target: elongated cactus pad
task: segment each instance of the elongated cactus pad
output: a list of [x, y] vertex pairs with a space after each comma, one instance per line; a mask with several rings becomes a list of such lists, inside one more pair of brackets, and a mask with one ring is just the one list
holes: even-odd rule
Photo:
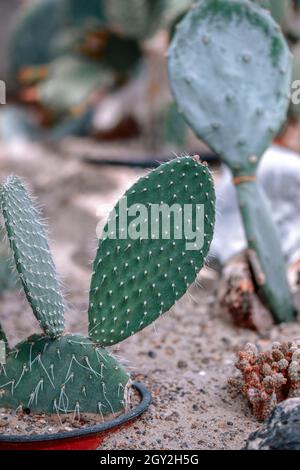
[[269, 13], [253, 2], [245, 0], [203, 0], [195, 5], [180, 23], [170, 48], [169, 67], [171, 86], [178, 105], [189, 124], [198, 136], [210, 146], [230, 168], [235, 178], [242, 216], [250, 250], [250, 263], [254, 266], [260, 294], [277, 321], [289, 320], [293, 318], [294, 312], [286, 274], [286, 268], [282, 253], [278, 236], [271, 212], [254, 180], [258, 164], [263, 153], [269, 145], [285, 119], [289, 102], [291, 74], [291, 58], [287, 44], [278, 26]]
[[13, 176], [0, 188], [0, 202], [11, 249], [13, 253], [16, 265], [25, 293], [34, 313], [45, 333], [52, 337], [58, 336], [64, 331], [64, 303], [57, 279], [55, 267], [52, 259], [44, 229], [39, 219], [39, 212], [34, 206], [31, 199], [19, 178]]
[[126, 387], [129, 380], [128, 375], [110, 354], [103, 349], [97, 347], [88, 339], [79, 335], [68, 334], [55, 340], [48, 337], [36, 335], [19, 344], [8, 354], [5, 366], [0, 367], [0, 406], [16, 409], [20, 407], [28, 408], [34, 412], [62, 413], [72, 412], [76, 414], [82, 412], [98, 413], [102, 415], [119, 412], [124, 409], [126, 397]]
[[[94, 264], [90, 293], [89, 324], [89, 334], [98, 344], [107, 345], [117, 343], [147, 326], [169, 309], [185, 292], [203, 266], [213, 234], [215, 215], [215, 197], [212, 177], [207, 167], [199, 163], [196, 157], [182, 157], [162, 165], [141, 179], [128, 190], [115, 208], [115, 218], [112, 214], [104, 232], [109, 234], [101, 240]], [[128, 209], [128, 218], [124, 220], [126, 205]], [[164, 217], [159, 214], [159, 210], [166, 210]], [[116, 222], [116, 230], [112, 227], [111, 222]], [[192, 229], [192, 237], [187, 233]]]
[[169, 51], [169, 66], [171, 86], [179, 107], [193, 130], [231, 167], [235, 174], [253, 174], [260, 158], [285, 120], [289, 102], [291, 75], [291, 58], [287, 44], [279, 28], [268, 12], [254, 3], [243, 0], [203, 0], [195, 5], [179, 24]]

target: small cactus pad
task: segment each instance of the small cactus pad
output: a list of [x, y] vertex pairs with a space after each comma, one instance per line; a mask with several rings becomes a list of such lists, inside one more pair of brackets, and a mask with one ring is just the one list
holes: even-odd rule
[[[105, 228], [109, 235], [102, 237], [94, 264], [90, 293], [89, 324], [89, 334], [98, 344], [107, 345], [117, 343], [147, 326], [169, 309], [186, 291], [203, 265], [212, 239], [215, 219], [215, 195], [212, 177], [206, 165], [200, 164], [198, 157], [181, 157], [162, 165], [141, 179], [128, 190], [115, 207], [115, 217], [110, 216], [111, 221], [115, 219], [117, 228], [115, 232], [109, 230], [109, 221]], [[198, 236], [196, 246], [187, 232], [191, 228]], [[125, 203], [129, 209], [127, 221], [122, 220], [126, 210]], [[156, 211], [164, 208], [168, 211], [161, 217]], [[133, 208], [136, 215], [130, 215]], [[190, 208], [192, 215], [187, 215]], [[172, 212], [172, 207], [178, 210]]]
[[60, 335], [64, 329], [64, 303], [57, 279], [55, 267], [52, 259], [44, 229], [39, 219], [40, 214], [33, 204], [31, 199], [21, 181], [16, 177], [12, 175], [0, 189], [0, 202], [11, 249], [13, 253], [17, 270], [24, 288], [25, 293], [34, 313], [45, 333], [52, 337]]
[[75, 414], [82, 412], [98, 413], [102, 415], [119, 412], [124, 409], [129, 376], [116, 361], [113, 357], [104, 350], [95, 346], [89, 339], [78, 335], [67, 334], [55, 340], [44, 336], [34, 335], [18, 345], [7, 355], [6, 364], [0, 367], [0, 406], [15, 409], [22, 407], [34, 412], [63, 413], [71, 412]]
[[[169, 51], [169, 70], [171, 87], [180, 109], [197, 136], [205, 141], [231, 168], [235, 174], [250, 174], [255, 171], [259, 159], [269, 145], [285, 119], [289, 103], [291, 74], [291, 58], [287, 44], [278, 26], [268, 12], [252, 2], [245, 0], [204, 0], [195, 4], [179, 24]], [[250, 158], [255, 155], [256, 159]]]

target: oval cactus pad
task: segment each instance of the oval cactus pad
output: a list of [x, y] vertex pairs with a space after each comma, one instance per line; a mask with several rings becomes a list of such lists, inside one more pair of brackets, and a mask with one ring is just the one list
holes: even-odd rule
[[147, 326], [162, 314], [170, 309], [173, 305], [186, 291], [204, 264], [213, 234], [215, 215], [215, 195], [212, 177], [207, 167], [199, 162], [198, 157], [182, 157], [163, 164], [133, 185], [120, 200], [111, 214], [101, 239], [94, 265], [90, 293], [89, 324], [89, 336], [100, 345], [109, 345], [117, 343]]
[[[203, 0], [195, 5], [180, 23], [169, 50], [169, 63], [170, 83], [178, 105], [189, 124], [198, 136], [202, 139], [236, 172], [242, 171], [258, 160], [269, 145], [285, 119], [289, 102], [291, 75], [291, 58], [287, 44], [278, 26], [267, 11], [254, 3], [246, 0]], [[255, 154], [256, 160], [249, 161]]]

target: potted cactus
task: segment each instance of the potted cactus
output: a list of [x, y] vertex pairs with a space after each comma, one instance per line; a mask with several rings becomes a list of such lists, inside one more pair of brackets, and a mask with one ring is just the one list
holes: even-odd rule
[[[19, 436], [0, 436], [0, 448], [97, 448], [101, 439], [100, 432], [114, 429], [138, 416], [149, 404], [149, 397], [143, 385], [135, 385], [144, 397], [138, 408], [128, 411], [132, 386], [129, 375], [105, 347], [116, 344], [143, 329], [171, 307], [186, 291], [203, 265], [213, 234], [215, 211], [215, 198], [212, 178], [207, 167], [195, 157], [181, 157], [162, 165], [136, 182], [124, 195], [111, 213], [102, 235], [93, 267], [89, 304], [89, 336], [67, 333], [64, 327], [65, 306], [40, 216], [23, 184], [18, 177], [11, 176], [1, 188], [0, 199], [4, 222], [17, 270], [29, 303], [43, 331], [10, 348], [1, 328], [1, 340], [7, 344], [6, 363], [0, 367], [0, 407], [8, 409], [24, 409], [32, 413], [64, 414], [97, 413], [100, 421], [113, 414], [113, 419], [91, 428], [57, 435]], [[179, 210], [176, 216], [165, 217], [170, 227], [167, 234], [157, 222], [161, 219], [152, 217], [152, 208]], [[145, 210], [151, 211], [151, 218], [145, 219]], [[185, 218], [178, 222], [178, 214]]]
[[208, 144], [231, 170], [248, 244], [248, 256], [255, 287], [277, 322], [287, 321], [294, 318], [294, 310], [287, 279], [285, 262], [270, 207], [262, 190], [256, 180], [256, 173], [261, 157], [284, 122], [289, 104], [291, 76], [291, 54], [279, 26], [267, 11], [254, 2], [243, 0], [203, 0], [195, 4], [178, 26], [169, 51], [169, 69], [171, 86], [179, 108], [196, 135]]

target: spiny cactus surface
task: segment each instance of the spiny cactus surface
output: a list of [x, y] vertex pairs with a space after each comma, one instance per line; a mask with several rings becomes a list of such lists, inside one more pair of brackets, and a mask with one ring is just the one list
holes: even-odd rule
[[188, 122], [199, 138], [203, 139], [222, 159], [232, 170], [250, 250], [254, 249], [254, 255], [250, 259], [261, 296], [271, 311], [276, 321], [289, 320], [293, 318], [294, 312], [286, 275], [286, 269], [276, 228], [272, 220], [271, 212], [261, 191], [257, 190], [255, 179], [256, 171], [261, 157], [284, 121], [289, 104], [291, 73], [291, 58], [287, 44], [278, 26], [268, 12], [254, 3], [243, 0], [203, 0], [195, 5], [179, 24], [170, 48], [169, 67], [171, 86], [178, 105]]
[[45, 333], [52, 337], [56, 337], [62, 333], [64, 328], [64, 303], [58, 282], [55, 268], [49, 248], [48, 243], [38, 210], [34, 206], [31, 199], [21, 181], [16, 177], [10, 177], [0, 190], [0, 202], [10, 246], [15, 260], [16, 267], [26, 295], [34, 313]]
[[18, 345], [8, 353], [7, 364], [0, 366], [0, 406], [15, 409], [20, 407], [27, 408], [34, 412], [63, 413], [71, 412], [78, 415], [82, 412], [98, 413], [102, 415], [119, 412], [124, 409], [129, 376], [111, 355], [103, 349], [97, 347], [88, 339], [79, 335], [69, 334], [54, 340], [45, 336], [34, 335]]
[[[116, 343], [144, 328], [169, 309], [185, 292], [203, 266], [213, 234], [215, 206], [215, 197], [212, 178], [207, 167], [199, 163], [196, 157], [183, 157], [170, 161], [143, 177], [127, 191], [115, 208], [116, 231], [111, 233], [108, 224], [104, 231], [110, 235], [101, 239], [94, 265], [90, 293], [89, 326], [89, 334], [98, 344], [107, 345]], [[159, 220], [168, 221], [169, 225], [166, 233], [163, 229], [164, 225], [158, 223], [160, 215], [153, 215], [152, 206], [170, 208], [174, 205], [180, 210], [181, 222], [170, 213], [170, 220], [167, 215]], [[186, 230], [187, 226], [198, 233], [204, 242], [195, 249], [193, 241], [189, 242]], [[121, 220], [125, 201], [128, 208], [135, 207], [137, 212], [135, 216], [128, 215], [125, 228]], [[126, 235], [127, 229], [136, 227], [132, 224], [136, 224], [137, 235], [135, 239]], [[195, 217], [199, 207], [203, 207], [203, 219]], [[185, 205], [189, 205], [194, 214], [189, 216]], [[180, 239], [180, 231], [183, 227], [182, 236]]]

